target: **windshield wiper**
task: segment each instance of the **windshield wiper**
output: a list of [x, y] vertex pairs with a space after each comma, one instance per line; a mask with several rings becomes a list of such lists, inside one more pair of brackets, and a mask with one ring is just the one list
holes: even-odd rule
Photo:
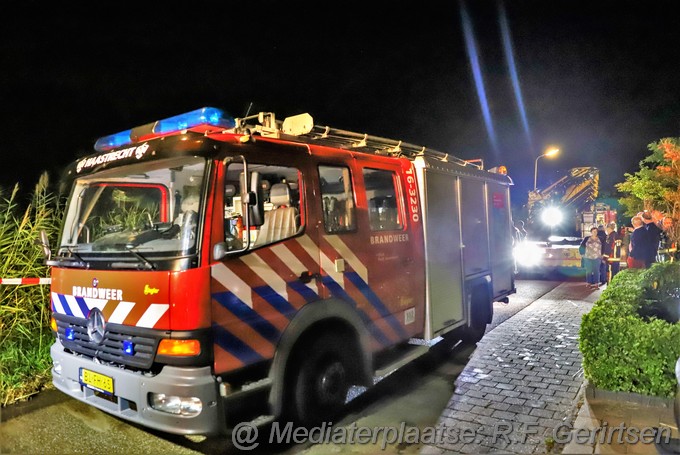
[[90, 268], [90, 264], [86, 261], [78, 254], [74, 248], [68, 245], [60, 245], [59, 250], [60, 252], [63, 248], [70, 253], [71, 257], [68, 257], [60, 255], [57, 258], [61, 260], [70, 259], [71, 261], [75, 257], [79, 262], [72, 264], [74, 265], [86, 268]]
[[155, 265], [138, 252], [134, 250], [135, 246], [131, 245], [127, 244], [129, 245], [125, 245], [126, 249], [137, 258], [144, 263], [144, 266], [146, 269], [153, 270], [156, 268]]

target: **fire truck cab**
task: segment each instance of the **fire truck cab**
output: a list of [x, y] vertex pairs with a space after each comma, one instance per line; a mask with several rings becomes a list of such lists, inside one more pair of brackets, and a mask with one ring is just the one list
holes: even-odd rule
[[347, 400], [350, 390], [369, 387], [446, 337], [479, 339], [493, 316], [493, 301], [506, 300], [514, 292], [509, 177], [481, 169], [447, 154], [398, 141], [315, 125], [308, 113], [278, 121], [272, 112], [234, 120], [220, 109], [207, 107], [98, 139], [94, 154], [78, 159], [66, 170], [63, 182], [69, 193], [61, 234], [50, 263], [52, 326], [57, 339], [51, 349], [54, 385], [64, 393], [121, 418], [161, 431], [179, 434], [216, 434], [243, 420], [266, 421], [285, 417], [306, 424], [332, 418]]

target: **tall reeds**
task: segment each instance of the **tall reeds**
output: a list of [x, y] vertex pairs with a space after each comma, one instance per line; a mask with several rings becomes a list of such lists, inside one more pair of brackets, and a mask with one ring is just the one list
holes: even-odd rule
[[[0, 285], [0, 404], [5, 405], [21, 400], [34, 394], [50, 382], [50, 366], [49, 347], [52, 341], [52, 335], [49, 326], [49, 286]], [[60, 224], [61, 209], [55, 193], [50, 190], [48, 174], [43, 173], [28, 200], [23, 202], [18, 184], [10, 192], [0, 188], [0, 278], [49, 277], [49, 271], [40, 248], [35, 244], [41, 230], [45, 230], [54, 248]]]

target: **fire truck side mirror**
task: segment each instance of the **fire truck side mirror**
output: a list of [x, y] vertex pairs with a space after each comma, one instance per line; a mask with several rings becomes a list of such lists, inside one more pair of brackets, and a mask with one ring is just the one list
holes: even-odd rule
[[218, 242], [220, 243], [216, 243], [213, 247], [213, 260], [218, 261], [227, 256], [228, 252], [228, 246], [226, 242]]
[[41, 230], [39, 234], [39, 238], [35, 239], [35, 243], [41, 247], [45, 260], [49, 261], [51, 257], [51, 250], [49, 244], [49, 240], [47, 234], [45, 230]]
[[262, 186], [262, 181], [260, 173], [254, 170], [250, 175], [249, 190], [246, 198], [244, 198], [250, 208], [250, 216], [251, 214], [250, 223], [254, 226], [261, 226], [264, 222], [264, 190]]

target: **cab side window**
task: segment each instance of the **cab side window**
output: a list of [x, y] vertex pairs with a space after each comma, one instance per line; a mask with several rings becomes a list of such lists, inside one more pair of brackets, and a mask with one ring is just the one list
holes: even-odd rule
[[353, 231], [356, 229], [355, 207], [350, 173], [349, 168], [342, 166], [337, 166], [319, 165], [319, 177], [321, 189], [322, 207], [325, 229], [327, 233], [339, 233]]
[[250, 239], [250, 248], [255, 248], [289, 238], [297, 234], [303, 229], [304, 219], [302, 198], [299, 184], [302, 180], [301, 172], [297, 168], [282, 166], [251, 163], [248, 167], [249, 174], [255, 171], [261, 175], [261, 193], [264, 199], [264, 223], [259, 226], [251, 226], [250, 233], [245, 230], [244, 212], [247, 208], [241, 199], [242, 188], [245, 183], [242, 163], [232, 163], [227, 166], [224, 192], [225, 204], [224, 212], [225, 222], [225, 239], [229, 250], [238, 250], [244, 247], [249, 235]]
[[403, 222], [399, 206], [395, 184], [396, 180], [396, 174], [392, 171], [364, 168], [363, 174], [368, 205], [369, 222], [371, 231], [401, 230], [403, 227]]

